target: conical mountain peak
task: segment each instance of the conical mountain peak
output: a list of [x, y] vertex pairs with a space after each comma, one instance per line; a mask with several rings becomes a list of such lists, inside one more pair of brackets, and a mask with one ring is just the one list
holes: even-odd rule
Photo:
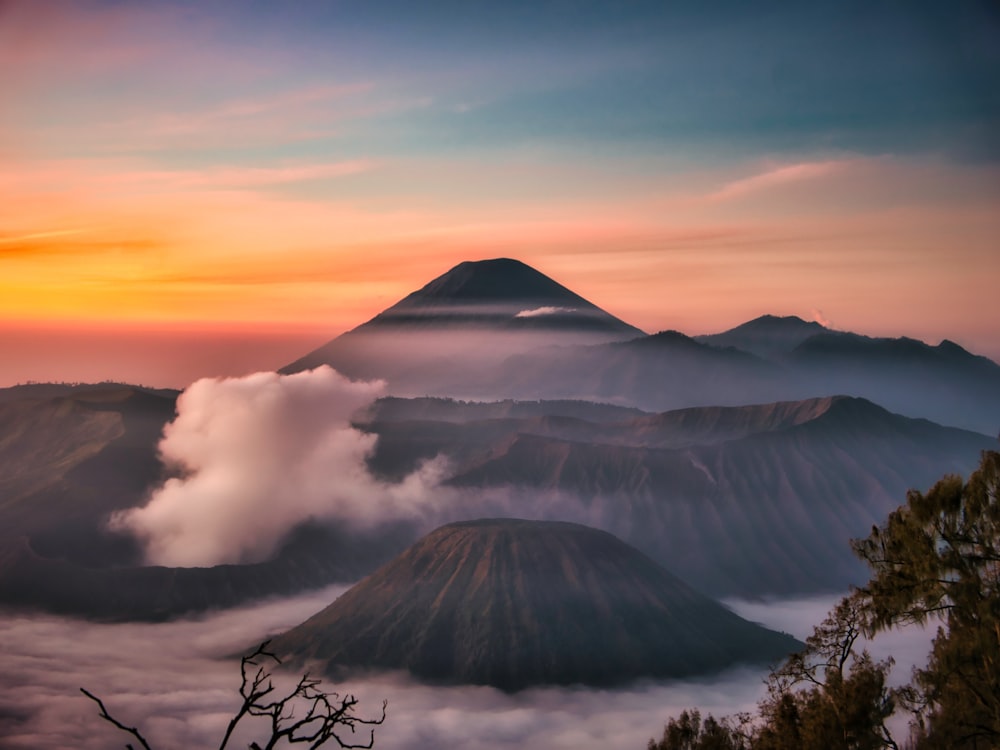
[[501, 328], [505, 330], [542, 329], [599, 331], [639, 336], [642, 332], [613, 316], [544, 274], [518, 260], [499, 258], [488, 260], [463, 262], [409, 295], [355, 330], [359, 331], [396, 326]]
[[593, 307], [589, 302], [547, 276], [520, 261], [507, 258], [498, 258], [489, 260], [462, 262], [404, 299], [395, 307], [418, 303], [423, 300], [507, 300], [546, 299], [562, 301], [568, 304]]
[[740, 662], [775, 660], [799, 646], [792, 638], [757, 627], [692, 589], [633, 548], [606, 532], [570, 523], [503, 519], [487, 519], [449, 524], [429, 534], [309, 620], [274, 640], [275, 651], [297, 660], [318, 662], [329, 672], [353, 667], [403, 669], [424, 680], [492, 685], [509, 691], [540, 684], [615, 684], [643, 677], [676, 677], [714, 671]]
[[383, 378], [397, 394], [467, 396], [492, 391], [492, 373], [507, 356], [551, 345], [590, 345], [645, 336], [644, 332], [619, 319], [544, 274], [516, 259], [501, 258], [460, 263], [366, 322], [281, 369], [284, 374], [328, 364], [352, 378]]

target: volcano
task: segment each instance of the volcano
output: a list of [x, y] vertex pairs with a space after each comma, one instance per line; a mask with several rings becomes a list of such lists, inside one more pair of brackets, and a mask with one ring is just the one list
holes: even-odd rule
[[387, 380], [392, 391], [399, 395], [476, 395], [478, 385], [486, 382], [492, 369], [508, 355], [551, 345], [586, 345], [641, 337], [646, 334], [607, 312], [542, 273], [517, 260], [500, 258], [491, 260], [463, 262], [368, 321], [281, 369], [282, 373], [293, 373], [326, 364], [351, 377]]
[[[369, 334], [383, 331], [404, 332], [439, 329], [473, 329], [489, 331], [545, 330], [569, 332], [590, 332], [602, 341], [643, 336], [644, 332], [615, 317], [552, 279], [520, 261], [505, 258], [462, 262], [360, 326], [350, 331], [349, 335]], [[298, 363], [321, 354], [326, 347], [322, 347], [285, 369], [292, 371], [304, 368]]]
[[644, 677], [665, 678], [713, 672], [739, 663], [776, 661], [800, 646], [793, 638], [754, 625], [686, 585], [641, 553], [610, 534], [573, 523], [488, 519], [450, 524], [434, 531], [344, 594], [326, 609], [272, 641], [274, 651], [297, 662], [319, 662], [329, 674], [356, 668], [406, 669], [419, 679], [434, 682], [491, 685], [510, 692], [540, 684], [613, 685]]

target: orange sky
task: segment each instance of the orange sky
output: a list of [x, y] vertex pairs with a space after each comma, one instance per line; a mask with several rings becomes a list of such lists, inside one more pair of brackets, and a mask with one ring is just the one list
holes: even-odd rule
[[[307, 42], [299, 49], [224, 3], [213, 15], [165, 2], [139, 6], [80, 2], [54, 3], [44, 12], [31, 3], [13, 2], [0, 17], [0, 95], [13, 104], [0, 117], [0, 386], [31, 379], [126, 379], [178, 387], [198, 376], [276, 367], [365, 320], [462, 260], [507, 256], [523, 260], [632, 324], [651, 332], [672, 327], [691, 334], [719, 331], [766, 312], [826, 320], [836, 327], [873, 335], [909, 335], [935, 343], [945, 337], [1000, 360], [1000, 168], [990, 159], [955, 158], [945, 141], [908, 149], [829, 143], [820, 138], [723, 148], [688, 138], [676, 142], [547, 136], [480, 144], [487, 127], [456, 129], [462, 147], [434, 141], [434, 128], [481, 106], [470, 93], [513, 96], [534, 85], [530, 78], [467, 80], [433, 58], [401, 85], [402, 61], [365, 65], [343, 56], [308, 74], [320, 53]], [[584, 64], [555, 58], [540, 69], [556, 90], [567, 77], [591, 75]], [[219, 24], [223, 6], [260, 38], [225, 35]]]

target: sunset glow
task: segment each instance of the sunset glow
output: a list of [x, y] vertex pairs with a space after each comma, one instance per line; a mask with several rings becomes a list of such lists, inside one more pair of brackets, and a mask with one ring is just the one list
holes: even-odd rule
[[[764, 313], [795, 315], [866, 334], [954, 340], [975, 352], [1000, 359], [1000, 195], [997, 15], [992, 6], [971, 6], [943, 23], [929, 12], [856, 14], [821, 10], [670, 12], [651, 2], [616, 15], [587, 2], [570, 18], [556, 7], [519, 3], [478, 16], [448, 4], [422, 13], [406, 3], [50, 2], [0, 2], [0, 285], [0, 387], [31, 379], [128, 379], [180, 387], [197, 377], [274, 368], [369, 318], [460, 261], [505, 256], [521, 259], [646, 332], [675, 328], [691, 334], [719, 331]], [[802, 31], [820, 27], [842, 31], [817, 44], [802, 40]]]

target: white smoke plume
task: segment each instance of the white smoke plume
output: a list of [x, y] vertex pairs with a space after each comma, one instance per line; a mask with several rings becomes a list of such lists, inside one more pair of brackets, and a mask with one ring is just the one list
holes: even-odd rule
[[821, 309], [813, 308], [811, 311], [813, 321], [818, 323], [826, 328], [832, 328], [833, 326], [832, 322], [826, 317]]
[[382, 394], [383, 382], [353, 382], [327, 366], [291, 375], [260, 373], [238, 378], [198, 380], [179, 397], [176, 419], [166, 427], [159, 448], [163, 462], [181, 472], [154, 492], [146, 506], [115, 514], [112, 527], [129, 530], [144, 543], [148, 563], [184, 567], [265, 560], [296, 525], [310, 519], [337, 519], [368, 526], [386, 517], [415, 518], [428, 506], [433, 488], [444, 469], [441, 461], [430, 461], [397, 485], [373, 478], [366, 463], [374, 448], [377, 437], [357, 430], [349, 423], [352, 415]]

